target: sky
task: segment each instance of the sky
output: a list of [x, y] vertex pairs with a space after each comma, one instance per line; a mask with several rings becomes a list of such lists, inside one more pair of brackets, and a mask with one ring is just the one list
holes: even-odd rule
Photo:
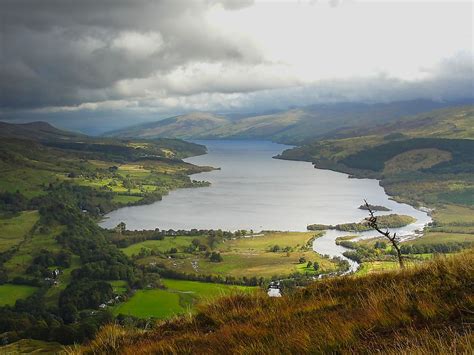
[[16, 121], [47, 120], [59, 126], [89, 132], [98, 132], [193, 111], [209, 111], [223, 113], [262, 112], [321, 103], [354, 102], [385, 102], [423, 98], [444, 101], [473, 98], [473, 3], [469, 1], [414, 1], [298, 0], [291, 1], [247, 0], [41, 0], [0, 0], [0, 119]]

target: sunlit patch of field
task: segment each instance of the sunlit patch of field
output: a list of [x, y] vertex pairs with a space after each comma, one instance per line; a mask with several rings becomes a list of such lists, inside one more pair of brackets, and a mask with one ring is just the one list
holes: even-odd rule
[[444, 205], [444, 206], [436, 208], [433, 213], [433, 217], [438, 221], [443, 224], [456, 223], [470, 223], [474, 224], [474, 208], [464, 207], [466, 206], [450, 205]]
[[408, 242], [407, 243], [415, 245], [420, 244], [436, 244], [440, 243], [461, 242], [474, 242], [474, 234], [449, 233], [439, 232], [427, 232], [421, 237]]
[[144, 149], [149, 147], [152, 146], [148, 143], [142, 142], [130, 142], [126, 144], [128, 145], [126, 146], [130, 147], [135, 148], [135, 149], [140, 148]]
[[[138, 254], [142, 248], [166, 252], [172, 247], [176, 247], [179, 253], [172, 258], [166, 258], [162, 256], [149, 256], [141, 258], [137, 262], [142, 265], [147, 265], [151, 263], [163, 264], [171, 270], [183, 273], [240, 277], [260, 277], [269, 278], [273, 276], [287, 276], [295, 272], [304, 273], [313, 273], [313, 269], [308, 271], [305, 267], [308, 261], [319, 263], [321, 272], [330, 272], [336, 270], [336, 264], [314, 252], [305, 245], [318, 233], [310, 232], [270, 232], [263, 235], [227, 240], [217, 245], [215, 249], [220, 252], [223, 258], [223, 262], [212, 262], [201, 253], [184, 253], [184, 248], [189, 245], [195, 237], [177, 237], [173, 240], [168, 237], [163, 241], [148, 241], [132, 245], [122, 250], [129, 255]], [[269, 250], [276, 245], [281, 248], [275, 252]], [[300, 258], [304, 258], [305, 262], [300, 264]]]
[[18, 245], [24, 238], [27, 233], [30, 232], [33, 227], [39, 219], [39, 215], [37, 211], [26, 211], [20, 213], [16, 216], [7, 218], [0, 218], [0, 252], [4, 252], [13, 246]]
[[4, 305], [14, 306], [16, 301], [19, 299], [24, 299], [30, 296], [39, 289], [37, 287], [22, 285], [4, 284], [0, 286], [0, 306], [6, 306]]
[[226, 240], [218, 246], [223, 251], [228, 251], [233, 250], [244, 251], [258, 250], [263, 251], [267, 250], [276, 245], [280, 246], [282, 249], [286, 247], [297, 248], [304, 247], [308, 241], [319, 233], [311, 232], [269, 232], [262, 235], [252, 236], [230, 240]]
[[200, 237], [192, 236], [177, 236], [175, 237], [166, 237], [162, 240], [149, 240], [134, 244], [131, 245], [125, 248], [121, 249], [127, 256], [138, 255], [142, 249], [158, 251], [163, 253], [168, 251], [173, 247], [178, 249], [178, 251], [182, 252], [184, 248], [191, 244], [192, 240]]
[[15, 168], [10, 170], [1, 172], [0, 185], [0, 191], [7, 191], [12, 192], [21, 191], [22, 194], [29, 198], [38, 196], [44, 194], [44, 187], [51, 182], [59, 178], [59, 174], [49, 171], [39, 169], [23, 168]]
[[[307, 271], [301, 266], [306, 266], [307, 261], [318, 262], [322, 271], [335, 271], [336, 267], [332, 262], [320, 256], [312, 251], [300, 251], [290, 252], [288, 257], [286, 253], [277, 253], [261, 251], [253, 253], [243, 251], [239, 252], [222, 253], [223, 262], [219, 263], [212, 263], [206, 260], [197, 264], [201, 273], [212, 273], [224, 275], [229, 275], [237, 277], [261, 277], [268, 278], [274, 276], [285, 276], [297, 272], [305, 273]], [[302, 256], [306, 260], [303, 264], [298, 261]]]
[[27, 238], [21, 244], [19, 248], [10, 259], [3, 264], [9, 277], [23, 276], [25, 274], [26, 270], [31, 263], [36, 254], [43, 249], [47, 250], [54, 253], [58, 252], [62, 249], [55, 238], [63, 231], [64, 227], [60, 226], [51, 228], [51, 230], [43, 233], [37, 232]]
[[170, 163], [152, 160], [147, 160], [123, 164], [118, 164], [111, 162], [97, 160], [93, 160], [89, 162], [97, 168], [108, 169], [115, 166], [116, 170], [113, 175], [109, 173], [104, 174], [100, 174], [96, 177], [86, 176], [81, 176], [71, 179], [77, 184], [83, 186], [91, 187], [95, 189], [110, 191], [114, 193], [113, 201], [124, 205], [137, 203], [148, 194], [152, 193], [157, 194], [157, 196], [165, 194], [174, 189], [189, 186], [191, 180], [185, 175], [189, 173], [191, 168], [196, 169], [202, 169], [183, 162]]
[[408, 151], [397, 155], [391, 159], [385, 162], [385, 166], [383, 172], [385, 174], [392, 174], [404, 171], [414, 171], [428, 168], [445, 161], [451, 160], [452, 156], [450, 152], [432, 148], [425, 149], [417, 149]]
[[250, 287], [229, 285], [191, 281], [164, 279], [162, 283], [166, 286], [165, 290], [160, 289], [140, 290], [136, 291], [132, 297], [125, 302], [120, 304], [113, 309], [113, 313], [117, 315], [120, 314], [130, 315], [141, 318], [148, 318], [152, 317], [161, 318], [169, 318], [175, 315], [193, 311], [193, 307], [200, 301], [210, 300], [220, 296], [228, 295], [237, 292], [249, 292], [255, 288]]
[[398, 262], [392, 261], [374, 261], [372, 262], [366, 262], [362, 263], [359, 269], [357, 270], [356, 275], [366, 275], [370, 273], [379, 272], [383, 272], [397, 269], [400, 267], [399, 266]]
[[123, 280], [112, 280], [114, 281], [109, 281], [109, 282], [113, 289], [114, 294], [116, 294], [120, 295], [126, 292], [127, 288], [127, 282]]
[[172, 293], [159, 289], [154, 289], [152, 290], [137, 290], [133, 296], [124, 303], [119, 304], [113, 311], [116, 315], [120, 314], [129, 315], [141, 318], [149, 318], [153, 317], [160, 318], [165, 318], [184, 313], [185, 309], [179, 305], [179, 293]]
[[112, 200], [114, 202], [120, 204], [129, 204], [129, 203], [133, 204], [141, 200], [143, 198], [140, 196], [122, 195], [115, 195]]

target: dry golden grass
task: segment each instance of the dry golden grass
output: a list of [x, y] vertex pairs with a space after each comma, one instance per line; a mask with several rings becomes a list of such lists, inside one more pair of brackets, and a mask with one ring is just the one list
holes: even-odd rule
[[[319, 281], [304, 289], [297, 290], [279, 299], [268, 298], [265, 294], [251, 295], [233, 295], [201, 307], [197, 315], [179, 318], [159, 324], [150, 332], [139, 334], [118, 329], [106, 328], [99, 335], [99, 339], [79, 351], [83, 353], [109, 353], [132, 354], [251, 354], [346, 353], [429, 354], [445, 353], [471, 354], [473, 350], [474, 292], [474, 251], [469, 251], [458, 256], [450, 258], [439, 258], [408, 270], [369, 275], [365, 277], [343, 277]], [[104, 332], [115, 334], [109, 344], [109, 337]]]

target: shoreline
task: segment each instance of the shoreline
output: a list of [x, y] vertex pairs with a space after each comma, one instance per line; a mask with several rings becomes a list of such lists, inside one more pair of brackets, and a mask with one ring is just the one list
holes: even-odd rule
[[[282, 158], [281, 155], [284, 151], [283, 151], [278, 154], [270, 158], [272, 159], [307, 162], [305, 163], [311, 163], [314, 169], [327, 170], [346, 175], [347, 178], [377, 180], [378, 185], [382, 188], [384, 193], [388, 198], [390, 200], [400, 204], [405, 204], [418, 211], [426, 213], [430, 217], [430, 221], [432, 221], [432, 213], [435, 209], [424, 206], [422, 206], [420, 202], [408, 201], [400, 196], [390, 194], [387, 190], [383, 183], [383, 179], [378, 178], [372, 174], [367, 174], [363, 172], [357, 172], [352, 169], [338, 169], [333, 165], [317, 164], [309, 160], [301, 159], [294, 159]], [[120, 209], [124, 208], [150, 205], [163, 200], [163, 197], [168, 196], [171, 191], [178, 191], [191, 188], [208, 187], [212, 184], [206, 181], [207, 185], [187, 186], [174, 188], [155, 198], [147, 199], [128, 204], [120, 206], [104, 214], [100, 219], [96, 221], [99, 225], [107, 219], [107, 215]], [[200, 168], [208, 168], [202, 171], [197, 171], [190, 174], [186, 174], [189, 178], [193, 175], [205, 172], [217, 171], [221, 168], [205, 165], [195, 165]], [[187, 161], [188, 159], [209, 154], [209, 150], [207, 146], [204, 145], [206, 149], [205, 153], [195, 155], [187, 157], [183, 160], [185, 163], [194, 164]], [[341, 223], [356, 223], [360, 221], [345, 221]], [[282, 230], [281, 231], [290, 231], [301, 232], [298, 230]], [[190, 140], [192, 142], [202, 144], [199, 140], [194, 141]], [[282, 145], [293, 147], [286, 144], [276, 143]], [[303, 232], [309, 231], [306, 229], [300, 231]], [[193, 180], [191, 178], [191, 185], [193, 184]], [[191, 227], [188, 229], [192, 229], [196, 227]], [[422, 227], [424, 228], [428, 222]], [[102, 227], [106, 229], [111, 229], [109, 228]], [[217, 141], [221, 141], [219, 138]]]

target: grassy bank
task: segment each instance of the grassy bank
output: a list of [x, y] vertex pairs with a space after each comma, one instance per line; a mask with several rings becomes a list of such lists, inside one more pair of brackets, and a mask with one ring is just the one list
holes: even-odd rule
[[179, 318], [159, 325], [152, 331], [140, 334], [115, 326], [109, 326], [103, 329], [95, 341], [75, 353], [90, 352], [119, 352], [125, 354], [174, 353], [315, 353], [472, 353], [472, 306], [472, 285], [474, 281], [474, 253], [471, 251], [451, 258], [439, 258], [420, 266], [401, 271], [373, 274], [361, 277], [343, 277], [320, 281], [280, 299], [272, 299], [262, 295], [237, 295], [223, 298], [199, 309], [199, 313], [193, 317]]

